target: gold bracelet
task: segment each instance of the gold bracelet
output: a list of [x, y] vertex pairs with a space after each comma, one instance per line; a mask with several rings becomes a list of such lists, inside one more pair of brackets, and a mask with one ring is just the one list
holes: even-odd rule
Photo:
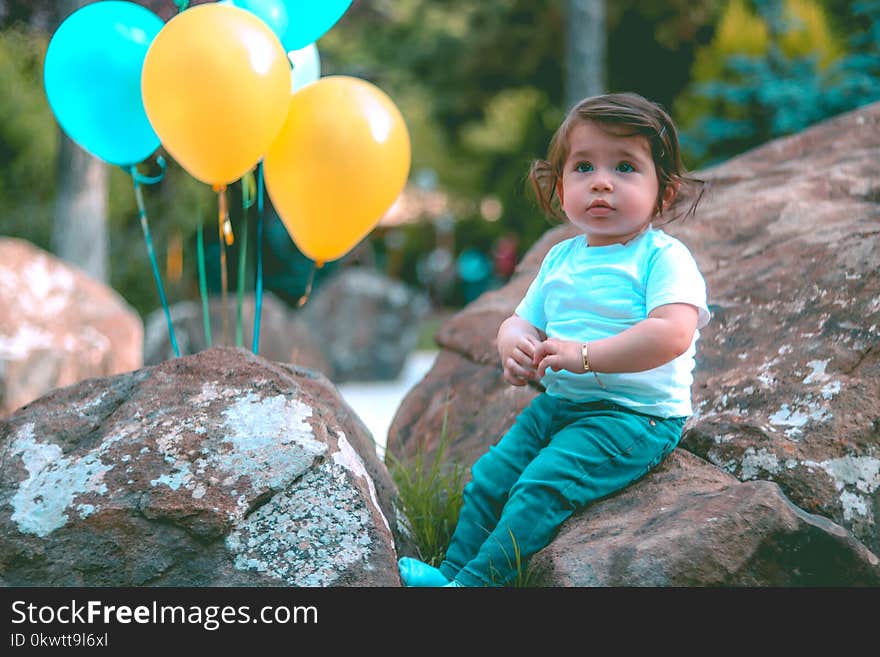
[[589, 357], [589, 342], [585, 342], [582, 347], [581, 353], [582, 353], [583, 364], [585, 373], [592, 372], [599, 386], [604, 389], [606, 388], [599, 377], [597, 372], [592, 368]]
[[589, 342], [585, 342], [582, 346], [582, 355], [584, 370], [585, 373], [592, 371], [589, 358]]

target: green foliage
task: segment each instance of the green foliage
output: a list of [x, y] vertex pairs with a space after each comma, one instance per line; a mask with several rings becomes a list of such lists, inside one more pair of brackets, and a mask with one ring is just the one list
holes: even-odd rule
[[755, 12], [741, 0], [731, 0], [721, 20], [712, 43], [697, 54], [693, 72], [695, 81], [675, 106], [682, 126], [682, 144], [687, 159], [702, 165], [711, 164], [748, 150], [773, 138], [794, 133], [830, 116], [880, 99], [880, 83], [878, 79], [878, 28], [880, 12], [876, 1], [855, 4], [854, 10], [864, 15], [866, 33], [856, 35], [846, 53], [842, 40], [834, 35], [829, 22], [817, 0], [754, 0]]
[[458, 215], [457, 219], [478, 219], [475, 210], [484, 197], [491, 194], [500, 200], [504, 209], [502, 220], [487, 228], [496, 237], [507, 230], [519, 234], [523, 244], [531, 244], [548, 226], [526, 191], [525, 176], [532, 158], [544, 154], [550, 135], [562, 117], [564, 42], [559, 37], [564, 27], [562, 3], [551, 0], [451, 0], [441, 3], [424, 0], [362, 3], [321, 39], [320, 46], [326, 73], [342, 72], [364, 76], [386, 90], [399, 106], [411, 131], [413, 146], [413, 171], [430, 168], [438, 173], [441, 187], [467, 202], [474, 215]]
[[[216, 242], [217, 224], [217, 195], [207, 186], [193, 178], [165, 154], [168, 165], [160, 183], [143, 187], [145, 205], [151, 234], [169, 304], [196, 297], [197, 267], [195, 237], [199, 224], [203, 224], [207, 235]], [[160, 300], [148, 256], [143, 232], [138, 215], [131, 176], [118, 167], [110, 167], [109, 187], [108, 228], [110, 236], [110, 283], [143, 317], [160, 307]], [[167, 261], [169, 247], [176, 240], [183, 245], [183, 271], [180, 279], [169, 276]], [[146, 175], [156, 175], [160, 170], [153, 159], [139, 166], [139, 170]], [[230, 210], [235, 222], [242, 212], [234, 203], [237, 197], [230, 191]]]
[[853, 13], [860, 21], [860, 29], [855, 32], [850, 39], [850, 51], [829, 68], [827, 75], [833, 81], [832, 96], [828, 101], [832, 106], [846, 109], [863, 105], [880, 99], [880, 0], [862, 0], [854, 4]]
[[[56, 165], [61, 133], [43, 90], [42, 71], [48, 36], [41, 31], [19, 27], [0, 31], [0, 142], [0, 234], [25, 239], [46, 250], [51, 250], [52, 220], [56, 187]], [[160, 259], [164, 254], [169, 240], [175, 232], [186, 246], [184, 254], [184, 276], [180, 281], [164, 280], [170, 303], [191, 296], [190, 281], [195, 280], [194, 231], [199, 223], [216, 222], [216, 195], [169, 159], [168, 173], [158, 185], [145, 187], [144, 194], [151, 233]], [[131, 177], [118, 167], [109, 167], [108, 227], [110, 242], [110, 284], [144, 316], [159, 306], [158, 292], [152, 275], [136, 207]], [[143, 173], [156, 174], [158, 169], [153, 162], [151, 172], [142, 164]]]
[[442, 562], [457, 521], [462, 502], [463, 472], [459, 465], [444, 462], [444, 457], [447, 444], [447, 419], [445, 414], [438, 447], [433, 458], [429, 464], [421, 446], [411, 463], [405, 463], [388, 453], [386, 459], [390, 465], [390, 471], [398, 489], [400, 511], [403, 516], [403, 529], [413, 540], [421, 560], [436, 567]]
[[41, 86], [43, 59], [48, 40], [44, 34], [33, 30], [17, 29], [0, 32], [0, 146], [0, 234], [20, 237], [47, 249], [51, 238], [52, 203], [55, 191], [54, 163], [57, 155], [60, 134], [56, 126]]
[[[388, 92], [401, 109], [411, 133], [413, 148], [413, 173], [426, 168], [438, 172], [440, 188], [464, 203], [456, 211], [455, 251], [477, 246], [487, 252], [500, 236], [510, 232], [518, 237], [521, 256], [550, 226], [533, 199], [525, 177], [533, 159], [545, 155], [549, 140], [565, 113], [565, 69], [580, 63], [565, 61], [566, 3], [555, 0], [386, 0], [359, 1], [320, 41], [323, 73], [356, 75], [369, 79]], [[696, 34], [715, 21], [722, 0], [670, 0], [661, 4], [621, 0], [606, 4], [609, 31], [608, 90], [636, 90], [668, 104], [684, 84]], [[404, 278], [415, 283], [415, 262], [423, 245], [422, 232], [412, 231], [420, 245], [406, 239]], [[504, 211], [498, 221], [486, 222], [476, 211], [485, 197], [498, 198]], [[467, 241], [477, 235], [480, 245]], [[465, 224], [483, 223], [482, 229]], [[431, 241], [422, 255], [435, 246]]]
[[[488, 253], [496, 239], [507, 232], [518, 236], [521, 254], [549, 227], [527, 190], [526, 175], [532, 158], [541, 157], [564, 112], [564, 81], [565, 63], [566, 3], [550, 0], [360, 0], [319, 42], [323, 75], [352, 74], [370, 80], [389, 94], [405, 116], [412, 140], [413, 172], [428, 168], [437, 172], [440, 186], [456, 203], [455, 249], [478, 248]], [[606, 3], [608, 27], [608, 90], [635, 90], [667, 105], [681, 126], [689, 167], [717, 161], [831, 115], [880, 98], [880, 6], [878, 0], [668, 0], [660, 4], [623, 0]], [[0, 233], [24, 238], [49, 249], [60, 131], [46, 101], [42, 83], [42, 61], [58, 8], [54, 0], [9, 0], [0, 37]], [[195, 229], [203, 224], [208, 242], [209, 287], [218, 290], [216, 195], [169, 160], [168, 174], [160, 184], [145, 189], [146, 208], [164, 276], [167, 247], [178, 239], [183, 245], [183, 278], [164, 278], [170, 303], [196, 296]], [[137, 216], [130, 177], [113, 167], [109, 172], [110, 283], [144, 315], [159, 304]], [[276, 293], [285, 298], [298, 297], [306, 264], [282, 232], [267, 249], [267, 284], [277, 281]], [[402, 227], [406, 240], [398, 270], [405, 281], [419, 285], [418, 262], [437, 245], [432, 225]], [[499, 221], [489, 222], [479, 216], [480, 201], [489, 196], [499, 199], [503, 210]], [[237, 188], [229, 194], [232, 220], [237, 229], [242, 213]], [[173, 11], [172, 4], [150, 0], [151, 8]], [[370, 237], [377, 252], [384, 250], [378, 230]], [[690, 72], [695, 80], [674, 103]], [[253, 272], [253, 240], [249, 240], [249, 272]], [[229, 284], [236, 281], [233, 261]]]

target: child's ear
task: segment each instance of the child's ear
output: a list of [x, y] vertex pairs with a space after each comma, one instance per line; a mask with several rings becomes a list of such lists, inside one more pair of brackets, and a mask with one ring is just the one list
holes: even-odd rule
[[680, 188], [680, 183], [668, 183], [664, 189], [661, 201], [661, 211], [667, 209], [673, 202]]

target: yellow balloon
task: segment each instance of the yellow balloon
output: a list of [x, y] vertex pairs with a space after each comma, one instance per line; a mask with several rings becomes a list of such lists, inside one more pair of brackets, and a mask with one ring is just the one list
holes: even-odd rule
[[290, 92], [290, 63], [280, 41], [266, 24], [252, 13], [231, 5], [204, 4], [179, 13], [158, 32], [145, 57], [141, 82], [144, 105], [151, 124], [169, 154], [195, 178], [212, 185], [225, 185], [237, 180], [258, 163], [278, 133], [287, 115]]
[[409, 174], [411, 150], [408, 130], [399, 109], [383, 91], [363, 80], [346, 76], [328, 76], [311, 83], [291, 95], [286, 122], [267, 152], [263, 164], [266, 188], [274, 206], [295, 244], [308, 257], [320, 263], [340, 258], [366, 236], [400, 194]]

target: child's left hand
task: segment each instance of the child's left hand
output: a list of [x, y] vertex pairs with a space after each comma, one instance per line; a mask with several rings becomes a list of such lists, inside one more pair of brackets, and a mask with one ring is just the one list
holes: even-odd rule
[[580, 342], [548, 338], [536, 346], [533, 361], [540, 377], [543, 377], [548, 368], [555, 371], [566, 370], [576, 373], [584, 373], [582, 350], [582, 343]]

